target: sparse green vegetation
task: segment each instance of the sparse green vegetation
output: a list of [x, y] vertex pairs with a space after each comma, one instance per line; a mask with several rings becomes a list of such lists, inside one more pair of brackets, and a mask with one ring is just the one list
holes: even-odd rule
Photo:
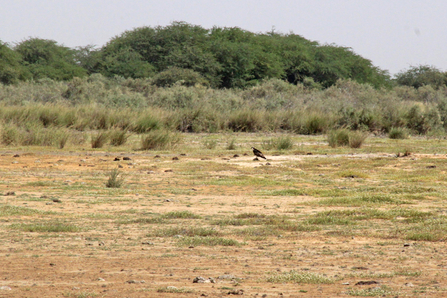
[[267, 282], [274, 283], [288, 283], [309, 284], [330, 284], [334, 283], [334, 280], [330, 278], [317, 274], [309, 272], [301, 272], [293, 270], [288, 272], [276, 273], [270, 273], [266, 280]]
[[112, 170], [109, 173], [109, 177], [106, 183], [106, 187], [109, 188], [120, 188], [124, 183], [124, 178], [122, 177], [118, 177], [122, 174], [117, 168]]
[[57, 221], [53, 221], [55, 222], [49, 222], [33, 224], [15, 224], [11, 225], [11, 228], [14, 229], [21, 230], [27, 232], [36, 232], [43, 233], [47, 232], [52, 233], [60, 233], [69, 232], [67, 233], [78, 232], [82, 230], [78, 226]]

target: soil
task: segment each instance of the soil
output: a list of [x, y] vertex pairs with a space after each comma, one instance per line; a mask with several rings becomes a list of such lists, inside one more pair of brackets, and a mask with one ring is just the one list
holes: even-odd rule
[[[383, 290], [378, 296], [401, 297], [447, 297], [447, 254], [445, 242], [419, 242], [345, 235], [341, 232], [330, 235], [324, 231], [291, 233], [246, 241], [242, 236], [229, 237], [244, 244], [239, 246], [179, 246], [177, 237], [148, 237], [152, 230], [163, 228], [164, 224], [124, 223], [130, 219], [176, 211], [188, 211], [201, 216], [200, 222], [210, 221], [214, 217], [245, 213], [255, 213], [268, 215], [289, 214], [300, 203], [315, 199], [307, 196], [264, 197], [255, 195], [256, 186], [219, 184], [207, 185], [193, 177], [181, 166], [183, 161], [193, 161], [206, 167], [207, 159], [197, 157], [179, 156], [179, 160], [172, 160], [173, 154], [154, 158], [154, 154], [87, 152], [46, 152], [2, 151], [1, 159], [0, 207], [5, 205], [24, 207], [43, 212], [42, 214], [0, 216], [0, 297], [221, 297], [241, 295], [251, 297], [348, 297], [356, 292], [365, 293]], [[267, 162], [279, 165], [286, 161], [299, 161], [304, 158], [324, 158], [324, 156], [275, 156], [266, 161], [254, 162], [252, 156], [231, 157], [208, 156], [210, 162], [251, 169], [264, 166]], [[330, 277], [333, 284], [284, 283], [270, 283], [266, 277], [292, 271]], [[82, 228], [77, 232], [30, 232], [14, 228], [14, 224], [30, 224], [48, 221], [59, 220]], [[105, 188], [106, 172], [119, 166], [126, 179], [126, 187], [114, 190]], [[230, 167], [228, 171], [212, 170], [203, 174], [223, 178], [234, 176], [235, 172]], [[311, 214], [328, 208], [303, 205], [298, 214]], [[192, 283], [197, 276], [211, 278], [216, 282]], [[175, 219], [175, 224], [190, 225], [195, 221], [190, 219]], [[131, 157], [130, 161], [121, 160], [125, 156]]]

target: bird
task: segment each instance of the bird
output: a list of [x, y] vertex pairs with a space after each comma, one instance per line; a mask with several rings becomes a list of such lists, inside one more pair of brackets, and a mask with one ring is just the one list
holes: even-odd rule
[[260, 157], [264, 159], [266, 159], [266, 158], [261, 151], [253, 147], [250, 148], [252, 149], [255, 156]]

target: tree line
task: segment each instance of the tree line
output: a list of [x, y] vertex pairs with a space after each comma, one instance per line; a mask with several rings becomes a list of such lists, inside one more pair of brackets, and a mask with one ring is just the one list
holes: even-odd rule
[[174, 22], [167, 26], [143, 27], [132, 29], [114, 37], [106, 44], [100, 48], [91, 45], [71, 48], [59, 44], [55, 41], [37, 38], [30, 38], [12, 45], [0, 42], [0, 83], [11, 84], [21, 81], [47, 79], [63, 81], [98, 73], [107, 77], [142, 78], [151, 78], [156, 86], [166, 87], [177, 83], [189, 86], [199, 84], [215, 88], [246, 88], [257, 84], [265, 79], [274, 78], [286, 81], [292, 84], [303, 84], [308, 87], [321, 89], [331, 87], [340, 79], [348, 79], [361, 83], [367, 83], [376, 88], [388, 87], [394, 84], [412, 86], [416, 88], [430, 84], [436, 88], [447, 85], [447, 74], [432, 66], [415, 66], [398, 74], [393, 79], [387, 71], [374, 66], [371, 61], [356, 54], [350, 48], [333, 45], [322, 45], [293, 33], [284, 34], [275, 32], [255, 33], [238, 28], [216, 27], [209, 29], [183, 22]]

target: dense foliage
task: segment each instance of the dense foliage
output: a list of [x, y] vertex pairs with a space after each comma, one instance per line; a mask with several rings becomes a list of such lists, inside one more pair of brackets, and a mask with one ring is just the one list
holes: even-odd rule
[[135, 28], [111, 39], [107, 44], [100, 48], [89, 46], [72, 49], [59, 44], [55, 41], [36, 38], [25, 40], [11, 47], [2, 43], [0, 47], [0, 77], [2, 82], [8, 84], [21, 80], [49, 78], [56, 80], [69, 80], [75, 77], [83, 77], [88, 74], [99, 73], [107, 77], [142, 78], [158, 77], [159, 84], [166, 82], [167, 86], [179, 81], [201, 84], [215, 88], [245, 88], [270, 78], [277, 78], [293, 84], [301, 83], [316, 88], [326, 88], [332, 86], [340, 79], [350, 79], [360, 83], [367, 83], [377, 88], [390, 85], [390, 78], [387, 72], [372, 65], [371, 61], [356, 54], [349, 48], [332, 45], [321, 45], [293, 33], [283, 34], [275, 32], [253, 33], [236, 27], [232, 28], [215, 27], [208, 29], [182, 22], [174, 22], [170, 25], [164, 26]]

